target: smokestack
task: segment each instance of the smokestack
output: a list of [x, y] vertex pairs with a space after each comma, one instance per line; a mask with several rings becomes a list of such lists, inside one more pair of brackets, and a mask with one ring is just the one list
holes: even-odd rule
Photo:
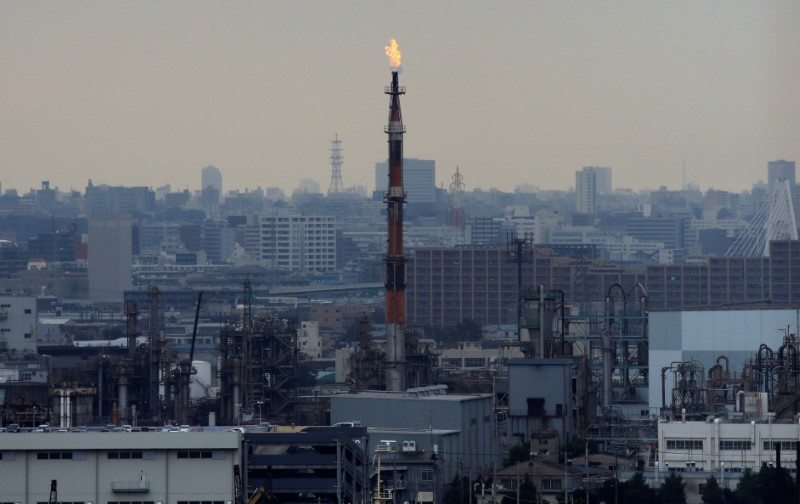
[[385, 288], [386, 306], [386, 353], [385, 362], [387, 391], [405, 391], [405, 347], [404, 328], [406, 320], [405, 311], [406, 307], [405, 296], [406, 281], [405, 268], [406, 260], [403, 249], [403, 207], [406, 198], [403, 185], [403, 135], [405, 131], [402, 121], [399, 96], [405, 93], [405, 88], [398, 85], [398, 73], [395, 69], [392, 73], [392, 83], [384, 92], [390, 96], [390, 106], [389, 121], [385, 131], [388, 136], [388, 189], [384, 197], [387, 207], [388, 250], [385, 258], [386, 266]]

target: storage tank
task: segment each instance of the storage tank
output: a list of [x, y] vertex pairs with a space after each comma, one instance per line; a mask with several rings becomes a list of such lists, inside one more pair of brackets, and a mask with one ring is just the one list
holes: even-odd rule
[[209, 389], [212, 385], [212, 370], [210, 362], [195, 360], [191, 362], [193, 367], [197, 372], [191, 376], [190, 395], [191, 399], [199, 399], [208, 397], [208, 393]]

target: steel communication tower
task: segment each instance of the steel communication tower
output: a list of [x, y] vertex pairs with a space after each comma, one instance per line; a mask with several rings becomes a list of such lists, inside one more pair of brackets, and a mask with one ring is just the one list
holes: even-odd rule
[[461, 245], [465, 243], [465, 235], [466, 223], [464, 197], [464, 182], [458, 166], [449, 187], [452, 207], [450, 218], [450, 226], [456, 236], [454, 241], [456, 245]]
[[342, 193], [344, 190], [341, 174], [341, 168], [343, 160], [341, 144], [341, 140], [338, 139], [338, 133], [337, 133], [334, 140], [331, 141], [331, 153], [330, 157], [331, 171], [331, 179], [327, 195]]

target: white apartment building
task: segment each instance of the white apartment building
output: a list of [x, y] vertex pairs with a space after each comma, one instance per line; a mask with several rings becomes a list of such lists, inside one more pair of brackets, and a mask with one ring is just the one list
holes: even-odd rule
[[[297, 271], [322, 272], [333, 271], [336, 267], [336, 218], [332, 216], [287, 214], [259, 216], [251, 230], [250, 236], [258, 241], [257, 257], [268, 267]], [[258, 232], [255, 237], [253, 231]], [[251, 242], [251, 246], [256, 244]]]
[[37, 349], [37, 339], [36, 335], [37, 323], [37, 313], [36, 298], [32, 296], [0, 296], [0, 351], [10, 351], [36, 353]]
[[298, 344], [299, 351], [304, 354], [313, 359], [318, 359], [322, 358], [322, 351], [321, 340], [319, 330], [319, 323], [315, 321], [302, 321], [300, 327], [297, 332]]
[[593, 215], [597, 213], [597, 173], [590, 167], [586, 167], [582, 171], [576, 172], [576, 185], [575, 189], [576, 197], [576, 212], [580, 214], [589, 214]]

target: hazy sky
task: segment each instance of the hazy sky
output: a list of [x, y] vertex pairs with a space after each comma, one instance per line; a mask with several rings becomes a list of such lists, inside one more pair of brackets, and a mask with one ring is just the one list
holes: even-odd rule
[[46, 179], [62, 189], [84, 188], [87, 182], [197, 189], [202, 167], [212, 163], [223, 172], [224, 189], [275, 186], [290, 190], [303, 178], [316, 179], [325, 192], [330, 180], [330, 141], [338, 132], [344, 150], [343, 183], [374, 186], [374, 162], [385, 159], [388, 98], [382, 91], [391, 78], [383, 47], [394, 37], [403, 53], [405, 155], [437, 161], [437, 182], [447, 185], [458, 164], [468, 188], [511, 190], [522, 182], [552, 190], [574, 186], [575, 171], [586, 165], [612, 166], [615, 187], [681, 187], [683, 161], [690, 181], [706, 188], [741, 190], [766, 177], [767, 160], [800, 158], [800, 4], [797, 0], [545, 1], [293, 1], [289, 2], [113, 1], [0, 1], [0, 177], [3, 188], [29, 189]]

